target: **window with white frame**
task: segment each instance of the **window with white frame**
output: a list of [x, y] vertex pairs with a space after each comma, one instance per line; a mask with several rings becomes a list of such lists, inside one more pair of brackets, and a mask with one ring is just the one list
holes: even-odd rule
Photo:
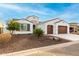
[[23, 31], [30, 31], [30, 24], [20, 24], [20, 30]]

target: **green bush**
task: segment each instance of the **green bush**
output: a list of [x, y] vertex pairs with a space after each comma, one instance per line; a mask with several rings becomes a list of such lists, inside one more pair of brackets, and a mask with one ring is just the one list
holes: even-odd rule
[[41, 38], [39, 37], [43, 36], [43, 30], [39, 28], [38, 28], [34, 30], [33, 33], [36, 37]]

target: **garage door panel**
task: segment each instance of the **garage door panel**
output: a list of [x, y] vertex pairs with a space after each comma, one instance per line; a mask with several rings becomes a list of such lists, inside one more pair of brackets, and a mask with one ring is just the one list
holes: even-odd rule
[[58, 34], [66, 34], [67, 32], [67, 26], [58, 26]]

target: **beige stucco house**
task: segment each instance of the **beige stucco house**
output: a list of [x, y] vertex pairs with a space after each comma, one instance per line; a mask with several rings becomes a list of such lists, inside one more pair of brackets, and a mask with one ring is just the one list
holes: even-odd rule
[[44, 34], [69, 34], [69, 24], [63, 20], [62, 20], [58, 18], [53, 19], [42, 22], [39, 22], [39, 18], [35, 16], [30, 16], [24, 19], [19, 19], [15, 21], [18, 22], [20, 25], [20, 29], [16, 31], [14, 31], [14, 34], [32, 34], [34, 29], [37, 28], [41, 28], [44, 32]]

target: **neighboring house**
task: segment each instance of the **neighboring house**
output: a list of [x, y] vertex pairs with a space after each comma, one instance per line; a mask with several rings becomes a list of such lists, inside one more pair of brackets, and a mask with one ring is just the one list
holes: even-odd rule
[[3, 33], [3, 25], [4, 24], [0, 23], [0, 34]]
[[7, 28], [7, 24], [4, 23], [3, 26], [3, 33], [10, 33], [9, 29], [8, 31]]
[[0, 23], [0, 34], [3, 33], [9, 33], [9, 30], [7, 30], [7, 25], [3, 23]]
[[37, 27], [42, 29], [44, 32], [44, 34], [68, 34], [69, 32], [69, 24], [63, 20], [62, 20], [58, 18], [54, 19], [53, 19], [43, 22], [40, 23], [40, 25], [39, 23]]
[[77, 23], [69, 23], [70, 27], [70, 33], [75, 33], [79, 32], [79, 24]]

